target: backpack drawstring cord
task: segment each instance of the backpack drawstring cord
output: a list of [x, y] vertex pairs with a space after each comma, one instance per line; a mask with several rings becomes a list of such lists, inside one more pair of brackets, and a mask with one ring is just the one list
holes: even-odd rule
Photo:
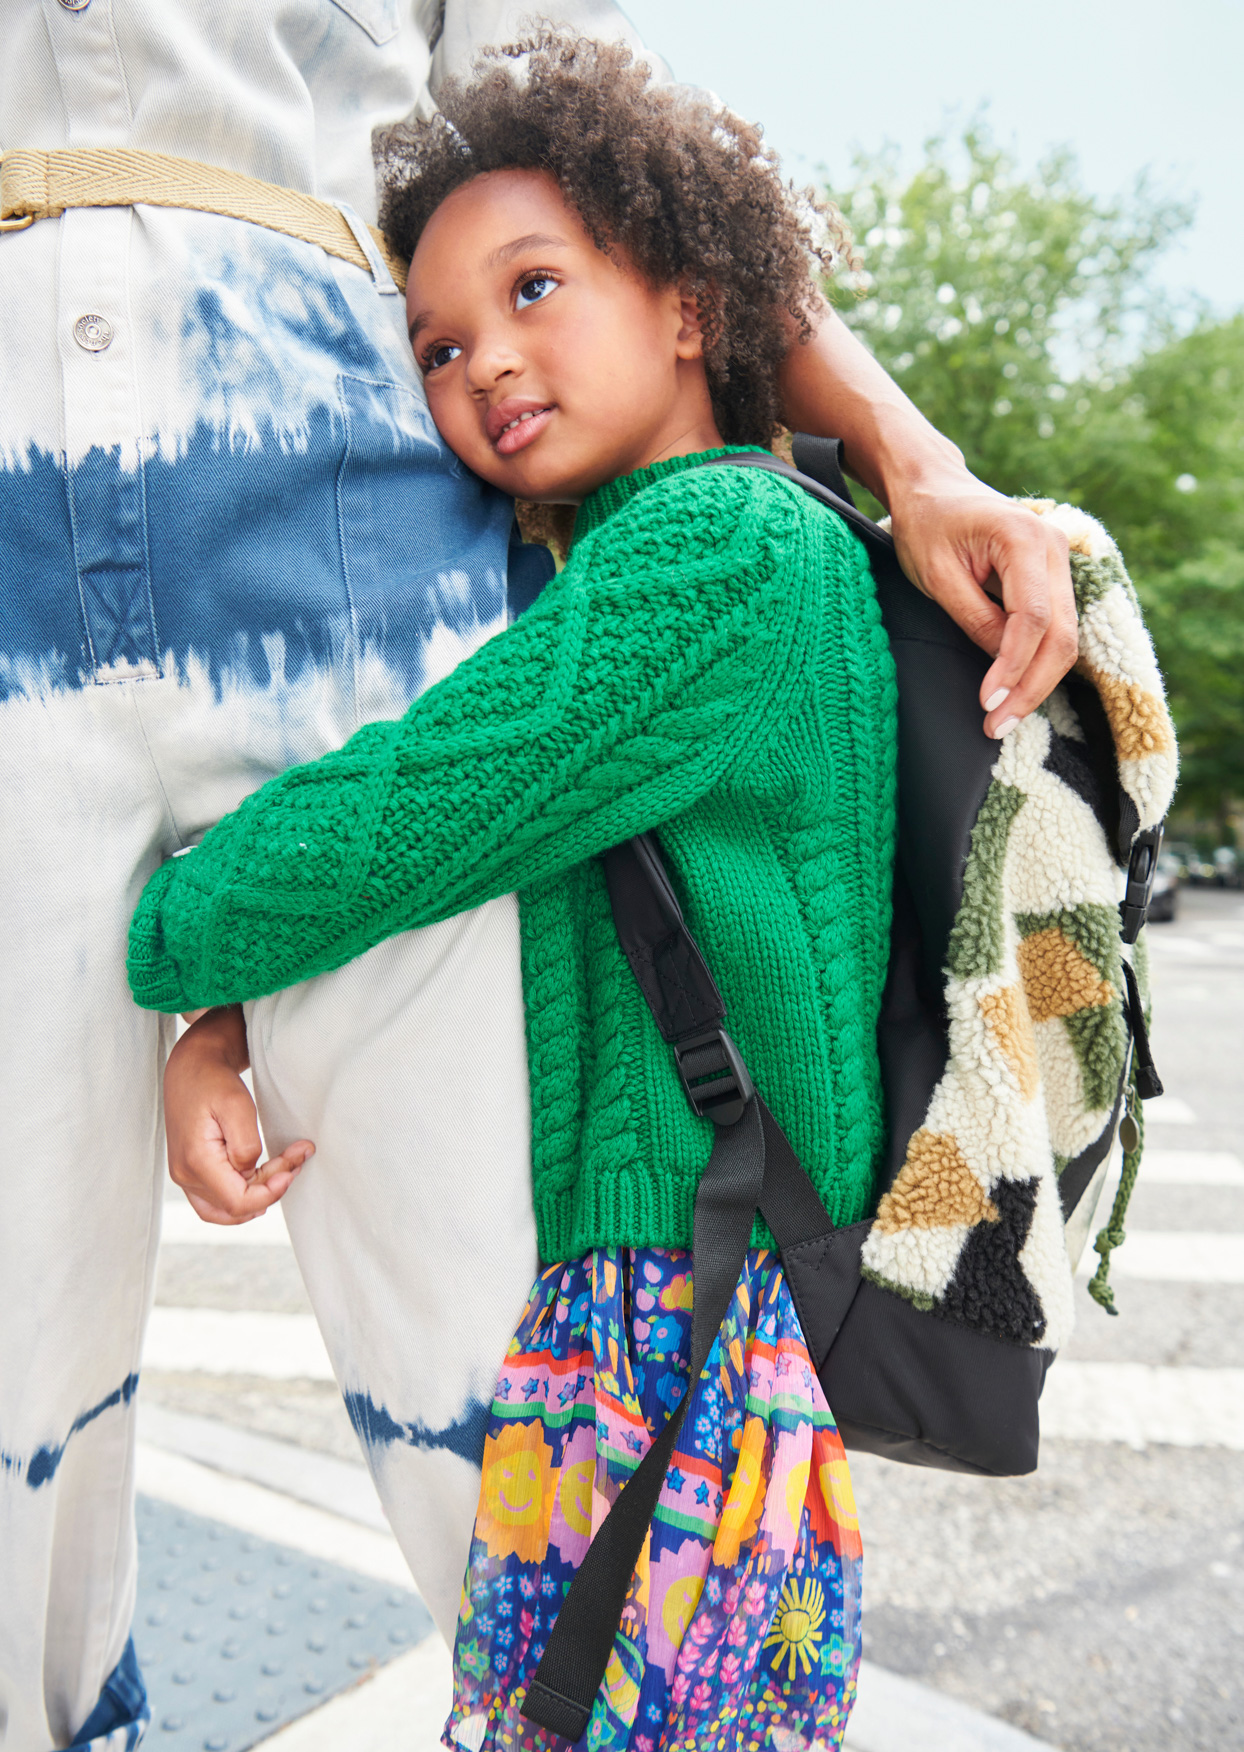
[[1144, 1145], [1144, 1115], [1137, 1085], [1137, 1064], [1133, 1061], [1129, 1083], [1127, 1118], [1130, 1118], [1135, 1129], [1134, 1147], [1124, 1149], [1120, 1180], [1108, 1222], [1099, 1232], [1093, 1244], [1094, 1249], [1100, 1256], [1100, 1263], [1088, 1286], [1089, 1295], [1110, 1315], [1117, 1316], [1119, 1311], [1115, 1304], [1113, 1289], [1108, 1281], [1111, 1253], [1127, 1239], [1124, 1225], [1126, 1214], [1136, 1182]]

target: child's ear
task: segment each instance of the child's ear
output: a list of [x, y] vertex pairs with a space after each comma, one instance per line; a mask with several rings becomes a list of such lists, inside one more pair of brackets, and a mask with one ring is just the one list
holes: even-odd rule
[[704, 349], [703, 325], [699, 301], [687, 286], [680, 286], [678, 290], [680, 325], [676, 339], [676, 351], [679, 358], [690, 360], [703, 358]]

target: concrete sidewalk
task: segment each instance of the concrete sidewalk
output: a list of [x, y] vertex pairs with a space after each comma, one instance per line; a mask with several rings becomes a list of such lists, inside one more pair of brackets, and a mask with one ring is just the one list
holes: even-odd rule
[[[140, 1550], [140, 1605], [135, 1634], [151, 1638], [156, 1658], [144, 1652], [154, 1708], [150, 1744], [173, 1752], [206, 1745], [213, 1752], [241, 1752], [258, 1745], [280, 1752], [427, 1752], [438, 1747], [451, 1692], [450, 1654], [423, 1611], [364, 1467], [215, 1422], [143, 1406], [140, 1410], [139, 1490], [147, 1505], [139, 1526], [155, 1530]], [[865, 1663], [846, 1745], [850, 1752], [1033, 1752], [1046, 1744], [914, 1681]], [[240, 1560], [229, 1538], [243, 1534], [245, 1555]], [[181, 1517], [171, 1530], [159, 1507]], [[303, 1604], [316, 1622], [297, 1618]]]

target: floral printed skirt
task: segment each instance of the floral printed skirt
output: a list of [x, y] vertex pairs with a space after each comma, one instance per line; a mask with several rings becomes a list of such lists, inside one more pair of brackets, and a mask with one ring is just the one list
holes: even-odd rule
[[[589, 1752], [761, 1752], [826, 1752], [840, 1746], [854, 1694], [860, 1647], [860, 1540], [845, 1452], [806, 1348], [777, 1255], [753, 1249], [683, 1425], [600, 1692], [580, 1747]], [[600, 1249], [581, 1260], [549, 1267], [538, 1279], [499, 1378], [486, 1441], [480, 1498], [454, 1651], [455, 1703], [442, 1742], [472, 1752], [552, 1752], [568, 1743], [522, 1718], [520, 1708], [566, 1591], [597, 1527], [686, 1388], [691, 1338], [691, 1260], [686, 1251]]]

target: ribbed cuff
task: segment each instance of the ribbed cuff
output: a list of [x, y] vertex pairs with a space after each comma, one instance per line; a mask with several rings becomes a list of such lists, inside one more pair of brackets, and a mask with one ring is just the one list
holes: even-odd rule
[[132, 995], [141, 1007], [165, 1013], [176, 1013], [196, 1007], [188, 996], [180, 973], [164, 946], [162, 908], [165, 894], [176, 873], [176, 860], [169, 859], [157, 869], [147, 883], [130, 925], [127, 958], [127, 974]]

